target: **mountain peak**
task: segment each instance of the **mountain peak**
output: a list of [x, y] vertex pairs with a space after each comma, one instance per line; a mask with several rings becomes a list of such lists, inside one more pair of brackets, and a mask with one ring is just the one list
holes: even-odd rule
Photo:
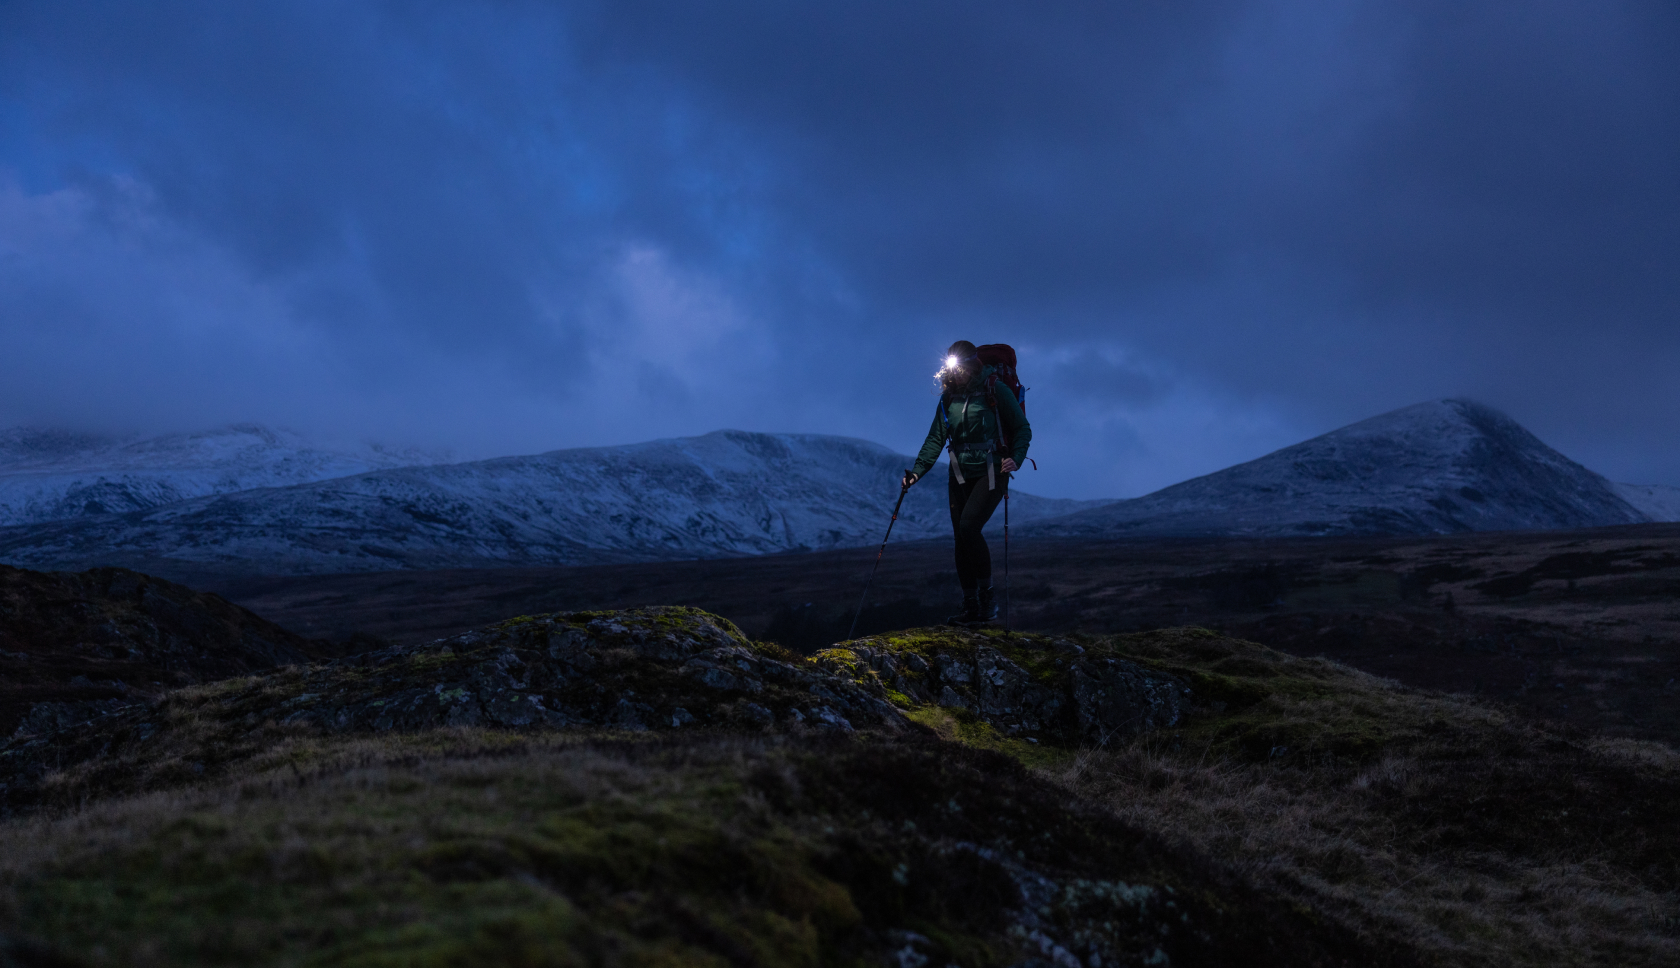
[[1235, 535], [1264, 536], [1454, 532], [1571, 528], [1643, 522], [1650, 519], [1617, 494], [1611, 483], [1551, 448], [1510, 417], [1486, 405], [1463, 399], [1444, 399], [1413, 405], [1361, 421], [1251, 461], [1138, 498], [1040, 523], [1031, 529], [1037, 533], [1071, 535]]
[[1479, 402], [1461, 398], [1447, 398], [1407, 406], [1348, 425], [1295, 446], [1302, 446], [1329, 438], [1349, 440], [1383, 438], [1399, 441], [1411, 441], [1442, 453], [1450, 452], [1452, 446], [1471, 447], [1479, 440], [1499, 439], [1517, 443], [1526, 448], [1545, 447], [1535, 436], [1506, 414]]

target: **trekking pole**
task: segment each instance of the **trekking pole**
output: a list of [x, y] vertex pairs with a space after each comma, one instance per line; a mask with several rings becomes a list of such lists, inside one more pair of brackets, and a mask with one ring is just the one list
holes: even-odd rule
[[1004, 616], [1003, 624], [1006, 629], [1010, 627], [1009, 563], [1009, 495], [1008, 480], [1006, 476], [1003, 499], [1004, 503]]
[[[874, 563], [870, 577], [867, 582], [847, 638], [849, 640], [854, 637], [856, 627], [874, 579], [878, 571], [879, 565], [892, 529], [896, 521], [909, 485], [901, 483], [901, 491], [892, 513], [892, 517]], [[904, 475], [908, 476], [910, 472], [906, 470]]]

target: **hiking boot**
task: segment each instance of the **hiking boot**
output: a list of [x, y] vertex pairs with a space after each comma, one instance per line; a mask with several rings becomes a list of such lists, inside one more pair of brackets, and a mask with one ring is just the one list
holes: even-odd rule
[[998, 612], [993, 587], [987, 586], [978, 590], [978, 616], [976, 621], [983, 623], [995, 622], [998, 617]]
[[979, 620], [980, 610], [979, 593], [973, 589], [963, 589], [963, 610], [959, 613], [948, 617], [945, 624], [960, 625], [972, 623]]

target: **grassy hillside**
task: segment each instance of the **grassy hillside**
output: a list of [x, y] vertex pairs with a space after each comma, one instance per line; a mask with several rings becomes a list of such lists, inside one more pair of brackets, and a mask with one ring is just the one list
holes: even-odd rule
[[[477, 632], [452, 646], [195, 687], [70, 736], [15, 739], [0, 749], [0, 782], [35, 790], [0, 831], [0, 964], [432, 965], [851, 964], [1451, 965], [1670, 964], [1680, 957], [1675, 821], [1680, 819], [1680, 763], [1669, 748], [1536, 725], [1489, 706], [1403, 688], [1322, 660], [1304, 660], [1193, 628], [1100, 638], [915, 630], [849, 642], [807, 660], [755, 643], [701, 612], [536, 616]], [[431, 722], [416, 695], [445, 710], [506, 708], [500, 669], [571, 725]], [[647, 710], [632, 727], [610, 721], [623, 708], [588, 697], [630, 695]], [[862, 715], [879, 699], [905, 714], [899, 725]], [[397, 696], [418, 720], [380, 719]], [[53, 748], [69, 760], [31, 772]], [[819, 714], [852, 711], [844, 729]]]
[[1117, 748], [1084, 751], [1050, 776], [1125, 820], [1241, 871], [1253, 882], [1371, 936], [1416, 945], [1432, 960], [1459, 965], [1668, 964], [1680, 963], [1680, 758], [1667, 746], [1545, 726], [1462, 697], [1418, 692], [1322, 660], [1293, 658], [1236, 640], [1145, 633], [1110, 640], [1141, 661], [1187, 674], [1200, 695], [1219, 708], [1175, 734], [1148, 734]]

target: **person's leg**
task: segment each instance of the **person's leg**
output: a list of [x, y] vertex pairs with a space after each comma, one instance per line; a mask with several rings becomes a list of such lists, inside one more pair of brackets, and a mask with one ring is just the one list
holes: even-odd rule
[[980, 620], [990, 621], [995, 618], [991, 582], [992, 568], [988, 545], [982, 531], [1002, 499], [1008, 483], [1007, 475], [998, 475], [996, 488], [987, 489], [985, 477], [977, 475], [976, 486], [969, 490], [960, 513], [955, 515], [957, 558], [964, 564], [959, 566], [959, 575], [966, 589], [975, 589]]
[[948, 497], [955, 539], [955, 564], [962, 593], [963, 606], [961, 611], [946, 620], [950, 625], [976, 621], [979, 616], [978, 589], [979, 577], [971, 572], [971, 555], [966, 553], [961, 524], [965, 510], [977, 482], [972, 478], [960, 483], [953, 472], [948, 477]]

